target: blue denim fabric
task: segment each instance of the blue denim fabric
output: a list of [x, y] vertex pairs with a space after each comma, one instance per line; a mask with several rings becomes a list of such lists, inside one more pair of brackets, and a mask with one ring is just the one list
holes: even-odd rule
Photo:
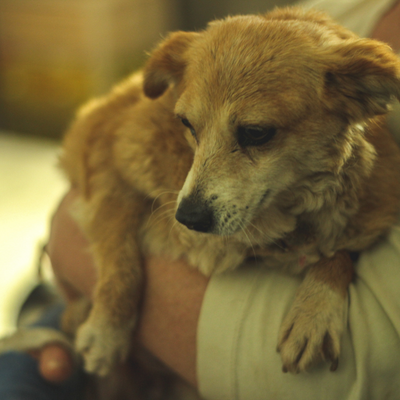
[[[0, 400], [79, 400], [83, 398], [83, 391], [85, 378], [83, 371], [78, 371], [68, 380], [61, 384], [53, 384], [44, 380], [39, 373], [38, 368], [37, 361], [27, 354], [14, 352], [9, 352], [0, 355]], [[33, 325], [37, 326], [50, 327], [58, 329], [63, 306], [57, 305], [48, 310], [43, 317], [38, 322]]]

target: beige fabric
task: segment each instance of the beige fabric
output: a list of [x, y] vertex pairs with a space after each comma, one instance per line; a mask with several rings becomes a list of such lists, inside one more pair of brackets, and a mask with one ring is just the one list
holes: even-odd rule
[[[308, 374], [293, 375], [281, 373], [281, 360], [275, 349], [280, 324], [292, 301], [299, 282], [298, 278], [287, 276], [252, 265], [237, 271], [212, 277], [203, 303], [198, 332], [198, 375], [201, 394], [207, 400], [351, 400], [399, 400], [400, 393], [400, 221], [387, 239], [361, 256], [357, 268], [358, 277], [349, 290], [348, 328], [342, 340], [342, 353], [338, 370], [334, 373], [329, 372], [329, 365], [321, 365]], [[318, 2], [320, 7], [330, 12], [348, 27], [361, 35], [368, 35], [378, 19], [392, 4], [394, 0], [324, 0]], [[392, 114], [392, 127], [396, 128], [400, 143], [400, 107], [396, 105], [397, 109]], [[306, 3], [318, 3], [314, 0]]]
[[312, 8], [319, 9], [326, 12], [344, 26], [363, 37], [369, 37], [375, 25], [383, 15], [398, 0], [307, 0], [296, 3], [307, 8]]
[[358, 277], [349, 290], [348, 328], [342, 340], [342, 351], [338, 371], [331, 373], [328, 365], [321, 365], [308, 374], [292, 375], [282, 373], [280, 357], [275, 351], [279, 326], [290, 305], [299, 282], [296, 278], [286, 276], [254, 266], [227, 274], [214, 277], [211, 281], [204, 302], [199, 326], [198, 357], [198, 369], [200, 389], [204, 399], [227, 400], [276, 400], [280, 399], [301, 400], [361, 400], [365, 399], [384, 400], [398, 400], [400, 391], [400, 224], [384, 243], [363, 254], [358, 263]]

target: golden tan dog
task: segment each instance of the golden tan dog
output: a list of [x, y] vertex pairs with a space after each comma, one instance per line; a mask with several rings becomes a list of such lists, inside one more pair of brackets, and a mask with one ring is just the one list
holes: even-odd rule
[[284, 371], [301, 372], [322, 359], [332, 362], [331, 370], [336, 368], [344, 326], [347, 288], [354, 274], [349, 252], [358, 252], [372, 245], [388, 230], [399, 212], [400, 194], [400, 151], [385, 127], [384, 114], [388, 113], [390, 101], [400, 97], [400, 62], [387, 45], [372, 40], [359, 38], [318, 12], [288, 8], [276, 10], [266, 15], [232, 17], [213, 22], [202, 32], [177, 32], [168, 36], [151, 55], [143, 72], [132, 76], [104, 97], [93, 101], [82, 109], [65, 138], [61, 162], [73, 186], [79, 189], [82, 195], [77, 208], [77, 216], [90, 241], [99, 272], [99, 278], [89, 316], [77, 331], [76, 348], [83, 354], [87, 371], [106, 374], [128, 353], [142, 285], [142, 258], [151, 253], [174, 259], [183, 257], [195, 268], [208, 275], [239, 267], [248, 257], [256, 257], [260, 263], [304, 276], [292, 308], [283, 322], [278, 341]]
[[383, 117], [394, 98], [400, 98], [400, 62], [387, 45], [372, 40], [359, 38], [318, 12], [289, 8], [276, 10], [266, 15], [233, 17], [213, 22], [203, 32], [176, 32], [167, 37], [152, 54], [143, 72], [131, 77], [102, 98], [93, 101], [82, 109], [65, 139], [61, 163], [72, 183], [82, 194], [78, 217], [92, 245], [92, 251], [99, 269], [99, 278], [90, 315], [77, 332], [76, 349], [83, 354], [87, 371], [106, 374], [116, 362], [126, 356], [135, 322], [142, 281], [142, 258], [149, 254], [160, 254], [172, 259], [185, 257], [191, 265], [207, 275], [237, 268], [249, 257], [255, 257], [267, 266], [279, 267], [291, 273], [304, 273], [304, 279], [291, 309], [283, 323], [278, 343], [285, 371], [300, 372], [321, 359], [332, 361], [332, 370], [337, 367], [348, 286], [353, 274], [349, 252], [359, 252], [376, 242], [393, 223], [399, 210], [400, 188], [400, 151], [386, 129]]

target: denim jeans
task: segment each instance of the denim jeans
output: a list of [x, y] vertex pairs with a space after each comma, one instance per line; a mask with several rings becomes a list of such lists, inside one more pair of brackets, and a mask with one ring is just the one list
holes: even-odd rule
[[[85, 377], [83, 371], [76, 371], [66, 382], [59, 384], [52, 384], [43, 379], [39, 373], [37, 360], [27, 354], [14, 352], [8, 352], [0, 355], [0, 400], [79, 400], [83, 398], [83, 392]], [[37, 326], [50, 327], [58, 329], [63, 306], [58, 305], [50, 308], [38, 322], [33, 325]]]

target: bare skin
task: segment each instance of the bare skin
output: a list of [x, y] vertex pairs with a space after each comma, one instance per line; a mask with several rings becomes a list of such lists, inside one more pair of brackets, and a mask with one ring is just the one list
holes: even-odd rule
[[[149, 258], [146, 264], [146, 284], [143, 307], [138, 332], [138, 339], [155, 355], [193, 385], [197, 388], [196, 365], [196, 332], [202, 302], [207, 286], [208, 280], [198, 272], [187, 267], [183, 261], [172, 263], [160, 258]], [[53, 218], [50, 240], [48, 250], [56, 276], [67, 299], [71, 299], [80, 292], [90, 296], [96, 280], [95, 268], [89, 255], [85, 252], [86, 240], [69, 214], [69, 206], [77, 193], [69, 192]], [[52, 345], [43, 349], [39, 355], [39, 366], [42, 376], [51, 382], [60, 382], [69, 377], [73, 370], [70, 356], [60, 347]], [[371, 36], [390, 44], [395, 51], [400, 51], [400, 0], [381, 18]]]

